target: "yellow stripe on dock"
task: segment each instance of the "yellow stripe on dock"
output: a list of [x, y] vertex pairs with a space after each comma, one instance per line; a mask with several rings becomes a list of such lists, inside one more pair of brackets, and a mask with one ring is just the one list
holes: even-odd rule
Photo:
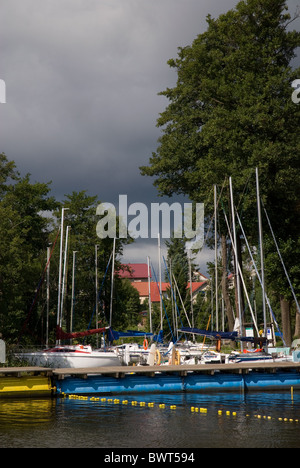
[[40, 376], [22, 376], [20, 377], [0, 377], [0, 398], [5, 397], [30, 396], [30, 397], [41, 396], [51, 396], [52, 392], [52, 386], [50, 377]]

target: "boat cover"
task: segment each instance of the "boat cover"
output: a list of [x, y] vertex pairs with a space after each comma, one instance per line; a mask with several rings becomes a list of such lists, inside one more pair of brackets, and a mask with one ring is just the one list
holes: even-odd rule
[[164, 336], [163, 334], [163, 330], [160, 330], [158, 334], [159, 335], [154, 335], [153, 338], [153, 342], [154, 342], [158, 343], [163, 344], [163, 340]]
[[82, 332], [68, 333], [64, 332], [61, 327], [57, 326], [56, 331], [56, 335], [58, 340], [63, 340], [77, 338], [88, 336], [95, 334], [99, 334], [104, 332], [108, 329], [106, 328], [93, 329]]
[[257, 345], [257, 344], [262, 345], [266, 343], [267, 343], [267, 338], [263, 337], [240, 337], [236, 339], [243, 342], [249, 342], [254, 344]]
[[197, 328], [182, 327], [179, 331], [185, 333], [189, 333], [208, 337], [212, 339], [219, 340], [226, 340], [230, 339], [230, 340], [234, 341], [238, 339], [238, 333], [236, 332], [220, 332], [197, 329]]
[[212, 339], [217, 340], [228, 340], [237, 341], [248, 342], [256, 344], [265, 344], [268, 340], [264, 337], [242, 337], [238, 336], [238, 332], [222, 332], [210, 331], [193, 328], [183, 327], [178, 331], [186, 333], [191, 333], [197, 335], [205, 336]]
[[119, 340], [121, 338], [129, 338], [138, 337], [143, 338], [152, 337], [153, 335], [152, 333], [148, 333], [135, 331], [129, 330], [126, 332], [116, 331], [111, 328], [110, 328], [108, 332], [108, 339], [110, 342]]

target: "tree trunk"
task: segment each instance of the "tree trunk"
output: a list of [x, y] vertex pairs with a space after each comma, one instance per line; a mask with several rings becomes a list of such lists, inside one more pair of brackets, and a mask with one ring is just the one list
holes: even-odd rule
[[286, 300], [283, 296], [280, 296], [281, 313], [282, 319], [282, 328], [283, 336], [287, 346], [291, 346], [292, 341], [291, 324], [290, 303], [290, 302]]
[[296, 310], [296, 320], [295, 331], [294, 335], [298, 338], [300, 338], [300, 315], [297, 311], [297, 307]]
[[227, 251], [226, 238], [223, 234], [221, 238], [222, 252], [222, 292], [225, 304], [226, 312], [228, 321], [229, 331], [233, 331], [234, 327], [234, 320], [232, 308], [228, 291], [228, 283], [227, 260]]

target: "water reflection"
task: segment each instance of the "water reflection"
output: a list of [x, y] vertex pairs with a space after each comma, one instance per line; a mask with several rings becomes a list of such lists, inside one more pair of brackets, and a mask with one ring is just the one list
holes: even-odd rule
[[56, 405], [56, 401], [49, 399], [39, 399], [33, 400], [29, 399], [19, 400], [14, 400], [7, 399], [0, 401], [0, 418], [1, 430], [7, 425], [11, 427], [16, 426], [21, 426], [19, 427], [40, 425], [49, 423], [52, 417], [52, 413]]
[[[118, 398], [120, 403], [108, 402], [64, 399], [54, 400], [0, 400], [0, 447], [50, 447], [155, 448], [278, 447], [300, 447], [300, 423], [296, 423], [295, 419], [300, 419], [300, 394], [295, 392], [293, 402], [289, 393], [213, 394], [174, 394], [152, 395], [129, 395]], [[207, 408], [207, 413], [191, 412], [191, 406]], [[131, 401], [137, 401], [136, 407], [131, 405]], [[148, 403], [154, 403], [154, 407], [148, 407]], [[158, 404], [164, 404], [166, 408], [160, 408]], [[122, 404], [123, 400], [127, 400], [129, 404]], [[176, 410], [169, 409], [176, 404]], [[139, 406], [142, 401], [146, 406]], [[226, 415], [226, 411], [230, 411], [230, 415]]]

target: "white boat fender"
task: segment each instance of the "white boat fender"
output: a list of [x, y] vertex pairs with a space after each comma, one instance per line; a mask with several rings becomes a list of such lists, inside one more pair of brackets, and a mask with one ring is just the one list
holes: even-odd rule
[[156, 345], [157, 344], [153, 343], [150, 348], [147, 361], [147, 365], [152, 366], [155, 364]]

